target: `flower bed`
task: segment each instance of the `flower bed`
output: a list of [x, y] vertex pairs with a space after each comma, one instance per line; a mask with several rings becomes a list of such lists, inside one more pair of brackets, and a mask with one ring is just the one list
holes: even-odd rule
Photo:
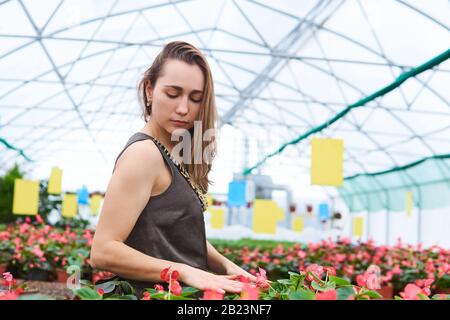
[[[259, 298], [312, 298], [312, 294], [297, 290], [300, 282], [304, 290], [311, 289], [316, 299], [329, 290], [335, 290], [338, 298], [351, 286], [356, 292], [351, 294], [356, 300], [367, 295], [358, 291], [362, 288], [375, 292], [388, 299], [395, 296], [416, 297], [418, 293], [428, 297], [441, 293], [447, 293], [450, 288], [450, 255], [449, 251], [436, 245], [425, 249], [419, 245], [415, 247], [398, 242], [394, 247], [376, 246], [372, 242], [352, 244], [347, 238], [337, 242], [329, 240], [314, 244], [263, 242], [249, 240], [235, 241], [223, 241], [211, 240], [211, 242], [222, 254], [254, 275], [264, 270], [273, 284], [268, 291], [260, 294]], [[0, 274], [9, 272], [19, 279], [66, 282], [68, 275], [66, 271], [68, 266], [75, 266], [80, 269], [82, 279], [90, 279], [83, 282], [87, 289], [93, 290], [95, 284], [99, 279], [111, 277], [110, 273], [92, 269], [89, 264], [89, 254], [94, 232], [92, 229], [67, 225], [63, 227], [57, 227], [45, 224], [39, 216], [34, 219], [30, 219], [0, 228]], [[193, 295], [194, 289], [188, 288], [187, 295]], [[310, 272], [319, 278], [314, 281]], [[110, 283], [109, 288], [120, 284]], [[157, 294], [150, 290], [148, 294]], [[331, 297], [331, 293], [327, 292], [327, 297]], [[292, 285], [297, 289], [292, 292]], [[249, 290], [249, 296], [254, 296]], [[132, 293], [127, 289], [128, 294]]]

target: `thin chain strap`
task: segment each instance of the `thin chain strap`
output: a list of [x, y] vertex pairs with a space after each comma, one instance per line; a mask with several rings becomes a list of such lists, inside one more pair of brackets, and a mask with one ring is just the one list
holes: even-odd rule
[[165, 146], [161, 143], [156, 139], [156, 138], [152, 137], [151, 138], [164, 152], [175, 165], [181, 174], [186, 180], [194, 191], [199, 199], [202, 206], [202, 210], [206, 212], [207, 204], [207, 199], [205, 194], [191, 179], [189, 174], [183, 165], [176, 160], [170, 153]]

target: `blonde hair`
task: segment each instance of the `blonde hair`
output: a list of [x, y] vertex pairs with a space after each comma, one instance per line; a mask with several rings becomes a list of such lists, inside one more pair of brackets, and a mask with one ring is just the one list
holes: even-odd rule
[[[216, 129], [217, 120], [218, 118], [215, 100], [213, 81], [211, 71], [206, 59], [198, 49], [189, 43], [180, 41], [174, 41], [165, 45], [152, 64], [144, 73], [138, 84], [138, 97], [139, 101], [143, 107], [143, 112], [142, 116], [146, 123], [151, 115], [151, 103], [147, 98], [146, 87], [148, 82], [153, 89], [164, 65], [170, 59], [179, 60], [191, 65], [196, 64], [202, 71], [204, 78], [204, 82], [203, 95], [200, 110], [196, 121], [201, 121], [202, 127], [202, 132], [193, 132], [191, 139], [191, 160], [189, 164], [185, 164], [186, 169], [195, 183], [206, 193], [211, 182], [208, 178], [212, 161], [216, 154], [217, 147], [214, 135], [209, 142], [204, 140], [200, 135], [210, 129]], [[202, 164], [195, 164], [194, 159], [195, 154], [194, 149], [194, 141], [201, 141], [201, 150], [207, 150], [208, 161], [205, 164], [202, 157]]]

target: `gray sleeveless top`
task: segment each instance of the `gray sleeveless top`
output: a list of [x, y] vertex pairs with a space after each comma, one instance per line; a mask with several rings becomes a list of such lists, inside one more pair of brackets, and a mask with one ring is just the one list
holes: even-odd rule
[[[205, 228], [203, 212], [200, 200], [195, 192], [166, 153], [155, 142], [170, 170], [171, 176], [171, 182], [168, 188], [161, 194], [150, 197], [149, 201], [141, 213], [136, 223], [125, 242], [129, 246], [145, 254], [153, 257], [186, 264], [207, 271], [207, 252]], [[136, 142], [148, 139], [153, 141], [153, 137], [141, 132], [137, 132], [131, 137], [117, 157], [116, 162], [128, 146]], [[136, 288], [151, 288], [156, 283], [120, 278], [127, 281]]]

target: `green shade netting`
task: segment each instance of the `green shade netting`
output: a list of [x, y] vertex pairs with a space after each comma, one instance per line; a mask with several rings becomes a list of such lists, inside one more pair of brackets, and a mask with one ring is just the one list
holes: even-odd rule
[[450, 206], [450, 162], [450, 155], [446, 157], [433, 157], [408, 168], [403, 167], [395, 168], [384, 173], [366, 174], [345, 178], [343, 187], [337, 188], [339, 194], [347, 205], [351, 212], [359, 212], [363, 211], [374, 212], [382, 210], [395, 211], [404, 211], [406, 207], [406, 192], [413, 192], [414, 206], [423, 209], [433, 209], [448, 206]]

